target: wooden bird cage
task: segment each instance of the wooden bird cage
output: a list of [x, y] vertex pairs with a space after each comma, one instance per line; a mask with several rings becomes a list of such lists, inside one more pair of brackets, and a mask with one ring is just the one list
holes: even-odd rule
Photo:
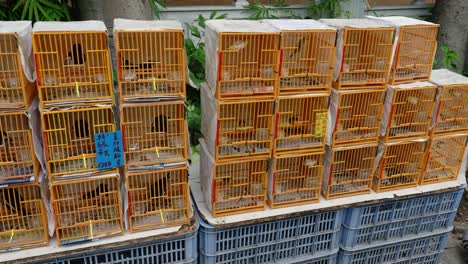
[[385, 87], [388, 80], [390, 66], [392, 54], [394, 33], [395, 29], [382, 23], [367, 19], [324, 19], [319, 20], [330, 26], [336, 27], [338, 30], [337, 58], [335, 60], [335, 66], [333, 87], [339, 90], [370, 89]]
[[328, 100], [329, 94], [323, 92], [322, 94], [308, 95], [304, 96], [300, 95], [286, 96], [280, 96], [277, 102], [276, 109], [275, 142], [274, 153], [288, 153], [302, 151], [319, 150], [323, 150], [325, 145], [326, 132], [328, 116]]
[[209, 151], [214, 157], [216, 161], [225, 161], [235, 159], [244, 159], [248, 157], [270, 157], [273, 148], [274, 108], [274, 100], [268, 99], [221, 100], [219, 101], [210, 96], [208, 89], [205, 85], [201, 90], [202, 118], [202, 122], [201, 129], [208, 146]]
[[392, 65], [389, 80], [391, 85], [419, 81], [425, 81], [429, 80], [433, 64], [434, 57], [437, 45], [437, 37], [439, 25], [425, 21], [407, 17], [397, 16], [391, 16], [387, 17], [370, 17], [373, 19], [387, 24], [397, 28], [394, 43], [394, 52]]
[[114, 132], [115, 130], [112, 107], [106, 106], [104, 107], [86, 108], [80, 109], [47, 111], [42, 113], [42, 121], [44, 145], [48, 172], [52, 180], [65, 177], [70, 174], [93, 173], [98, 171], [95, 148], [94, 135], [97, 133]]
[[392, 140], [401, 140], [411, 138], [425, 137], [428, 135], [432, 116], [437, 87], [427, 82], [418, 82], [416, 83], [404, 84], [388, 87], [385, 103], [385, 111], [382, 119], [381, 134], [385, 141]]
[[281, 31], [280, 48], [279, 88], [279, 95], [290, 94], [300, 94], [314, 92], [329, 92], [332, 83], [333, 65], [334, 61], [336, 30], [313, 20], [281, 20], [273, 19], [265, 21]]
[[190, 213], [189, 190], [187, 178], [187, 167], [180, 167], [178, 168], [172, 168], [142, 172], [133, 172], [127, 171], [126, 178], [126, 184], [128, 193], [129, 207], [129, 217], [130, 231], [134, 232], [137, 231], [149, 230], [169, 226], [174, 226], [188, 224], [190, 220]]
[[213, 157], [209, 153], [203, 140], [201, 140], [200, 169], [201, 184], [207, 204], [214, 217], [264, 210], [266, 205], [267, 173], [267, 158], [259, 159], [253, 158], [236, 161], [229, 161], [220, 163], [214, 161]]
[[236, 98], [252, 96], [257, 98], [264, 97], [273, 98], [277, 92], [279, 57], [279, 46], [280, 34], [276, 29], [266, 24], [257, 21], [237, 20], [211, 20], [206, 22], [205, 35], [206, 50], [207, 78], [208, 84], [211, 89], [215, 89], [215, 93], [218, 99]]
[[276, 156], [270, 161], [269, 175], [268, 202], [270, 207], [274, 208], [304, 204], [318, 202], [320, 201], [320, 193], [322, 180], [324, 156], [324, 151], [320, 152], [297, 154], [291, 154]]
[[463, 162], [465, 149], [468, 141], [468, 134], [464, 133], [465, 134], [458, 134], [437, 136], [433, 136], [429, 141], [425, 163], [424, 170], [420, 179], [420, 184], [428, 184], [454, 180], [456, 180], [458, 177], [462, 163]]
[[[32, 67], [25, 69], [28, 67], [27, 54], [22, 54], [21, 45], [29, 45], [25, 43], [20, 44], [22, 40], [19, 34], [23, 34], [26, 35], [31, 34], [31, 22], [21, 21], [16, 21], [12, 22], [0, 22], [0, 28], [6, 28], [9, 27], [7, 31], [3, 31], [0, 29], [0, 104], [3, 106], [8, 106], [10, 107], [19, 106], [24, 109], [28, 107], [34, 98], [36, 89], [35, 84], [29, 81], [25, 73], [27, 71], [33, 71]], [[11, 29], [18, 30], [18, 31], [12, 33]], [[23, 63], [22, 58], [24, 58], [25, 66]]]
[[40, 192], [39, 186], [35, 183], [4, 186], [0, 187], [0, 250], [6, 250], [33, 247], [44, 246], [48, 244], [49, 240], [47, 216]]
[[170, 102], [164, 102], [133, 104], [124, 104], [121, 109], [121, 122], [124, 140], [124, 149], [126, 157], [126, 164], [129, 166], [144, 165], [151, 165], [163, 163], [180, 162], [187, 159], [187, 138], [184, 102], [180, 101], [172, 101]]
[[114, 28], [115, 34], [120, 94], [122, 101], [134, 98], [165, 96], [185, 97], [186, 68], [183, 30], [181, 24], [175, 21], [143, 21], [116, 19], [114, 22]]
[[29, 120], [27, 115], [21, 111], [14, 112], [0, 112], [0, 184], [10, 184], [19, 182], [25, 182], [38, 179], [39, 171], [40, 167], [37, 159], [35, 155], [31, 129], [29, 125]]
[[424, 161], [427, 142], [427, 139], [419, 139], [417, 140], [396, 142], [392, 143], [385, 143], [381, 142], [379, 146], [379, 152], [377, 156], [380, 157], [373, 179], [373, 184], [372, 188], [377, 192], [381, 192], [416, 187], [420, 178]]
[[77, 22], [37, 22], [34, 27], [33, 38], [34, 53], [36, 64], [37, 79], [39, 95], [43, 107], [50, 107], [64, 105], [70, 105], [96, 103], [113, 103], [113, 83], [106, 28], [102, 22], [92, 21], [81, 21]]
[[385, 90], [364, 90], [362, 91], [335, 91], [331, 94], [330, 105], [331, 121], [332, 125], [328, 135], [330, 143], [329, 144], [335, 147], [340, 146], [351, 146], [368, 142], [378, 143], [379, 129], [383, 111], [383, 105], [385, 94]]
[[118, 176], [105, 176], [107, 177], [89, 178], [84, 178], [77, 180], [62, 181], [51, 183], [50, 187], [56, 227], [56, 238], [59, 246], [67, 244], [88, 241], [114, 235], [123, 234], [123, 222], [119, 181]]
[[468, 105], [466, 101], [468, 97], [468, 78], [462, 75], [443, 69], [441, 70], [433, 70], [431, 77], [431, 81], [439, 86], [438, 98], [436, 106], [435, 105], [436, 111], [434, 118], [433, 116], [432, 133], [435, 135], [450, 134], [464, 132], [468, 132]]
[[374, 168], [376, 153], [377, 155], [377, 144], [370, 144], [357, 146], [336, 148], [328, 148], [325, 158], [325, 170], [322, 187], [322, 194], [327, 199], [331, 199], [369, 193], [371, 188], [372, 174]]

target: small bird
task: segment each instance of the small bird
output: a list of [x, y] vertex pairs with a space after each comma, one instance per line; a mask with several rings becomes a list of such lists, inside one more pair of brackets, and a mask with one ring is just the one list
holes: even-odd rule
[[6, 209], [13, 213], [19, 214], [20, 212], [22, 216], [24, 216], [28, 214], [27, 210], [23, 207], [22, 208], [21, 203], [24, 199], [16, 188], [4, 188], [0, 189], [0, 197], [3, 201], [5, 208]]
[[292, 53], [291, 54], [289, 57], [290, 60], [293, 56], [294, 56], [301, 51], [303, 42], [305, 41], [305, 37], [301, 39], [300, 39], [297, 45], [297, 49]]
[[79, 119], [81, 120], [76, 120], [74, 125], [75, 131], [75, 136], [78, 138], [88, 138], [90, 134], [89, 128], [89, 124], [85, 120]]
[[150, 199], [151, 197], [152, 201], [150, 206], [150, 210], [153, 211], [159, 209], [164, 208], [166, 204], [166, 200], [165, 196], [166, 196], [169, 189], [168, 183], [168, 179], [169, 175], [164, 175], [152, 184], [149, 187]]
[[156, 117], [155, 117], [154, 121], [152, 125], [151, 132], [164, 132], [164, 134], [167, 130], [167, 117], [164, 115], [160, 115]]
[[85, 61], [85, 57], [83, 53], [81, 44], [77, 43], [79, 44], [74, 43], [72, 47], [72, 51], [68, 53], [68, 60], [66, 64], [68, 63], [69, 64], [73, 63], [75, 65], [79, 65], [84, 63]]
[[103, 193], [109, 192], [109, 189], [107, 184], [103, 183], [100, 183], [98, 187], [93, 190], [86, 193], [82, 195], [82, 200], [91, 199], [101, 195]]

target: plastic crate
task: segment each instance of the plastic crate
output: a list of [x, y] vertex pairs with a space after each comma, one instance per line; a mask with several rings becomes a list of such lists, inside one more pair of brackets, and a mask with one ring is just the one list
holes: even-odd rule
[[142, 103], [136, 104], [124, 104], [121, 108], [121, 122], [126, 160], [126, 165], [130, 166], [149, 165], [164, 163], [169, 163], [185, 161], [187, 158], [187, 131], [185, 116], [184, 101], [172, 101], [170, 102]]
[[170, 226], [186, 224], [190, 221], [190, 213], [189, 190], [187, 179], [187, 167], [179, 167], [177, 168], [172, 168], [148, 171], [140, 172], [132, 172], [127, 170], [126, 177], [125, 175], [128, 195], [129, 210], [128, 214], [130, 231], [135, 232]]
[[331, 88], [335, 48], [336, 30], [323, 24], [313, 20], [292, 20], [273, 19], [264, 21], [279, 29], [281, 33], [280, 46], [279, 90], [279, 95], [292, 94], [301, 94], [315, 92], [328, 92]]
[[459, 134], [436, 136], [432, 136], [429, 142], [427, 150], [427, 157], [426, 155], [424, 170], [420, 179], [420, 184], [428, 184], [446, 181], [457, 180], [463, 160], [465, 150], [468, 140], [468, 133], [463, 134]]
[[[331, 263], [338, 248], [339, 232], [343, 214], [343, 210], [336, 210], [285, 219], [227, 228], [216, 228], [206, 223], [200, 218], [199, 242], [200, 260], [201, 264], [221, 263], [225, 264], [234, 263]], [[304, 258], [309, 260], [304, 262]]]
[[395, 28], [380, 22], [367, 19], [321, 19], [320, 21], [330, 26], [337, 28], [338, 32], [337, 41], [334, 76], [333, 87], [339, 90], [368, 89], [382, 88], [386, 86], [391, 62], [394, 34]]
[[432, 114], [436, 97], [437, 87], [429, 82], [414, 82], [416, 83], [402, 84], [388, 87], [385, 102], [385, 109], [382, 120], [381, 131], [382, 138], [386, 141], [405, 140], [409, 138], [414, 138], [425, 137], [429, 134], [429, 130], [431, 122]]
[[37, 159], [34, 151], [34, 147], [31, 130], [29, 123], [28, 113], [21, 111], [14, 112], [0, 112], [0, 184], [11, 184], [21, 182], [27, 182], [33, 179], [37, 180], [38, 178], [40, 166]]
[[331, 145], [335, 147], [342, 146], [352, 146], [369, 142], [377, 143], [379, 135], [379, 131], [383, 110], [383, 106], [385, 94], [384, 90], [345, 91], [338, 91], [334, 90], [330, 98], [331, 130], [327, 136], [329, 137], [327, 144]]
[[410, 238], [415, 238], [436, 232], [445, 231], [452, 228], [457, 209], [462, 198], [464, 189], [461, 188], [456, 190], [437, 194], [419, 196], [419, 197], [376, 204], [354, 207], [346, 209], [341, 234], [341, 243], [340, 247], [346, 250], [354, 250], [358, 248], [364, 248], [378, 244], [386, 244], [395, 242]]
[[75, 105], [78, 101], [82, 104], [97, 103], [113, 103], [113, 84], [106, 28], [103, 22], [97, 21], [80, 21], [78, 22], [39, 22], [34, 25], [33, 38], [34, 55], [36, 63], [37, 81], [40, 100], [44, 108], [62, 105]]
[[286, 206], [292, 206], [300, 204], [319, 202], [323, 170], [324, 152], [305, 153], [299, 154], [275, 155], [270, 161], [268, 187], [268, 201], [271, 208]]
[[437, 233], [429, 236], [416, 238], [416, 239], [404, 241], [391, 241], [394, 243], [375, 247], [368, 247], [363, 249], [352, 251], [340, 250], [337, 263], [344, 264], [381, 264], [385, 263], [430, 264], [439, 264], [441, 255], [442, 255], [450, 233], [445, 233], [437, 234]]
[[377, 192], [382, 192], [413, 187], [416, 187], [421, 175], [425, 158], [425, 152], [427, 144], [427, 138], [417, 140], [396, 142], [392, 143], [385, 143], [381, 142], [379, 146], [379, 154], [380, 160], [378, 161], [377, 168], [373, 177], [373, 181], [372, 188]]
[[205, 32], [206, 54], [206, 77], [209, 88], [215, 90], [211, 92], [219, 99], [250, 97], [261, 98], [273, 98], [277, 93], [279, 58], [279, 47], [280, 35], [277, 29], [267, 24], [258, 21], [240, 20], [211, 20], [206, 22]]
[[46, 211], [42, 199], [39, 187], [36, 183], [30, 183], [8, 186], [4, 186], [0, 187], [0, 251], [6, 250], [10, 250], [48, 245], [49, 240], [47, 218]]
[[[32, 22], [20, 21], [14, 22], [4, 22], [0, 23], [0, 27], [8, 28], [8, 32], [4, 32], [0, 31], [0, 104], [3, 106], [10, 106], [17, 105], [22, 106], [22, 108], [29, 106], [35, 96], [36, 86], [28, 80], [25, 74], [25, 71], [34, 71], [31, 69], [25, 69], [22, 63], [22, 59], [20, 42], [23, 40], [17, 34], [31, 35]], [[12, 32], [11, 29], [18, 30], [17, 32]], [[28, 63], [27, 58], [25, 58], [25, 63]], [[22, 43], [23, 46], [28, 44]], [[22, 55], [27, 56], [27, 54]]]
[[84, 253], [77, 254], [73, 254], [69, 256], [52, 259], [38, 261], [30, 264], [75, 264], [79, 263], [92, 264], [110, 264], [133, 263], [143, 263], [164, 264], [168, 263], [181, 264], [198, 264], [198, 249], [197, 244], [198, 232], [198, 223], [195, 227], [181, 235], [175, 235], [160, 239], [155, 239], [150, 241], [133, 243], [123, 246], [112, 247], [104, 250], [96, 250]]
[[468, 98], [468, 78], [464, 76], [445, 69], [441, 69], [439, 70], [434, 70], [431, 75], [431, 81], [439, 86], [438, 99], [436, 106], [435, 105], [436, 110], [432, 119], [432, 131], [433, 135], [451, 134], [459, 132], [468, 132], [468, 104], [466, 104], [466, 98]]
[[42, 112], [42, 123], [45, 154], [48, 172], [52, 180], [54, 180], [71, 174], [96, 173], [98, 172], [95, 149], [94, 138], [95, 134], [115, 131], [113, 112], [112, 106], [103, 106], [101, 107], [76, 109], [70, 110], [55, 110]]
[[123, 234], [123, 223], [120, 185], [118, 176], [103, 176], [101, 177], [63, 181], [51, 183], [51, 199], [54, 211], [56, 230], [56, 238], [59, 246], [66, 244], [83, 242], [108, 236]]
[[319, 151], [324, 149], [325, 144], [328, 113], [328, 100], [329, 94], [325, 93], [308, 95], [279, 96], [276, 106], [275, 144], [274, 153], [296, 153], [300, 151]]
[[120, 97], [123, 102], [132, 99], [165, 96], [170, 96], [185, 97], [185, 92], [186, 68], [183, 29], [179, 21], [144, 21], [118, 19], [114, 20], [115, 41], [117, 56], [117, 66], [119, 79]]
[[362, 194], [369, 194], [371, 187], [372, 175], [374, 167], [376, 154], [377, 154], [377, 144], [372, 144], [368, 145], [359, 145], [354, 147], [328, 148], [325, 157], [325, 163], [324, 168], [325, 172], [322, 181], [322, 195], [327, 199], [331, 199]]

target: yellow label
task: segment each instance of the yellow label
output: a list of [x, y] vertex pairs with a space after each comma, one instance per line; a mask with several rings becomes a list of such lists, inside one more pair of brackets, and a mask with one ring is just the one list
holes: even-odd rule
[[11, 229], [10, 237], [8, 242], [9, 244], [12, 240], [14, 236], [14, 229]]
[[153, 90], [156, 91], [157, 89], [156, 84], [156, 80], [154, 77], [152, 80], [153, 88]]
[[93, 221], [89, 220], [90, 235], [90, 238], [93, 239], [93, 227], [92, 222]]
[[87, 160], [85, 155], [83, 153], [83, 160], [84, 168], [87, 169]]
[[78, 82], [75, 83], [76, 93], [79, 98], [80, 96], [80, 94]]
[[317, 114], [316, 112], [315, 127], [315, 131], [314, 136], [318, 138], [324, 136], [322, 135], [326, 133], [327, 122], [328, 114], [327, 112], [318, 112]]
[[156, 154], [158, 158], [160, 157], [159, 154], [158, 147], [155, 147]]
[[160, 210], [160, 216], [163, 224], [165, 222], [162, 210]]

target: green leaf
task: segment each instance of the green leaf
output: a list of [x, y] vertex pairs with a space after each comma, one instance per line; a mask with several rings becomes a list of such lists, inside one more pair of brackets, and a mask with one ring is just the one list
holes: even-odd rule
[[201, 15], [199, 15], [198, 18], [198, 24], [201, 28], [205, 28], [205, 23], [206, 19]]
[[218, 19], [224, 19], [229, 15], [226, 13], [224, 13], [222, 14], [215, 18]]
[[197, 27], [192, 27], [191, 31], [191, 35], [197, 38], [201, 38], [201, 33]]
[[210, 13], [210, 17], [208, 18], [212, 19], [216, 17], [217, 11], [213, 11]]

